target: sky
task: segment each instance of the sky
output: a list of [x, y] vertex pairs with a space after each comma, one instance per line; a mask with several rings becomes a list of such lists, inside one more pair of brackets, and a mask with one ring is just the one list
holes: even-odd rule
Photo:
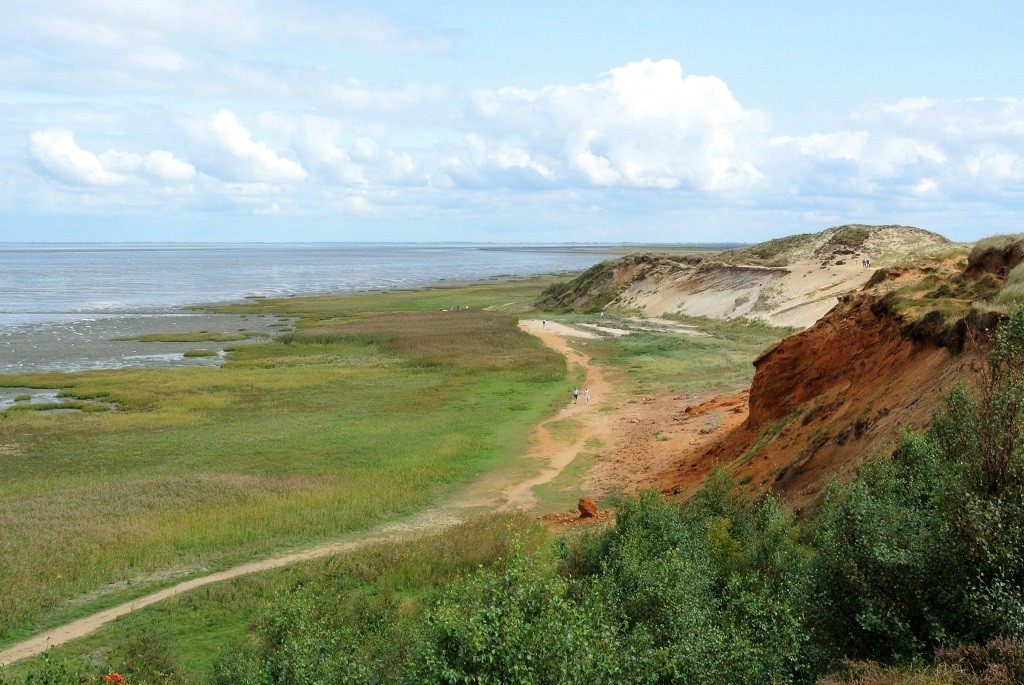
[[912, 224], [960, 240], [1023, 230], [1024, 190], [1024, 4], [1012, 2], [809, 2], [605, 2], [475, 2], [192, 0], [5, 0], [0, 32], [0, 241], [257, 241], [750, 242], [847, 223]]

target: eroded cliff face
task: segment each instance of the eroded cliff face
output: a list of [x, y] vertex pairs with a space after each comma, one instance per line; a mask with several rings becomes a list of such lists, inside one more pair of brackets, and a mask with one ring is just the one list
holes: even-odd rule
[[893, 373], [916, 363], [934, 347], [925, 343], [917, 344], [900, 334], [900, 322], [889, 316], [876, 314], [872, 307], [873, 297], [850, 298], [806, 331], [786, 338], [755, 361], [756, 372], [752, 383], [749, 415], [745, 427], [756, 431], [769, 422], [784, 418], [811, 400], [863, 391], [887, 382]]
[[[905, 282], [936, 275], [933, 268], [912, 273], [904, 271], [857, 294], [844, 297], [838, 306], [809, 328], [784, 340], [757, 359], [746, 420], [702, 453], [683, 458], [667, 480], [669, 491], [692, 491], [717, 463], [753, 489], [774, 491], [798, 509], [811, 504], [831, 477], [847, 478], [860, 462], [891, 454], [904, 430], [925, 428], [943, 397], [960, 380], [970, 383], [981, 368], [983, 353], [982, 333], [959, 327], [958, 344], [951, 345], [949, 328], [928, 336], [893, 309], [886, 295]], [[965, 270], [962, 265], [939, 278], [962, 277]]]
[[759, 360], [751, 393], [749, 415], [737, 444], [746, 444], [737, 467], [741, 478], [748, 475], [799, 506], [815, 498], [829, 476], [845, 477], [860, 462], [892, 453], [903, 430], [925, 428], [944, 395], [962, 378], [969, 383], [978, 367], [981, 351], [972, 345], [959, 352], [934, 339], [914, 339], [903, 332], [900, 322], [887, 312], [878, 309], [872, 296], [861, 296], [844, 303], [805, 333], [790, 337]]

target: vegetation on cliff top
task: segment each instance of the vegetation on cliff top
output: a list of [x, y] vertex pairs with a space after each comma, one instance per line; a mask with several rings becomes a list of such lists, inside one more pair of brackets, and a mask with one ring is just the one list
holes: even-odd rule
[[868, 283], [868, 287], [880, 286], [886, 292], [874, 306], [878, 313], [896, 316], [901, 322], [905, 334], [916, 339], [929, 339], [955, 350], [962, 349], [970, 330], [986, 330], [1024, 304], [1024, 236], [997, 236], [977, 242], [965, 256], [927, 259], [912, 265], [879, 269]]
[[904, 260], [936, 248], [949, 245], [949, 241], [940, 235], [914, 227], [906, 226], [873, 226], [857, 224], [832, 227], [816, 233], [792, 235], [722, 252], [714, 260], [730, 264], [744, 264], [780, 267], [799, 261], [832, 256], [864, 252], [877, 258], [887, 254], [900, 254]]

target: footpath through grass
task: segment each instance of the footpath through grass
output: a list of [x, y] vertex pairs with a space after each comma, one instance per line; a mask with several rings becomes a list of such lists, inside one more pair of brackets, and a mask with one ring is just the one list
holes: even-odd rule
[[166, 584], [252, 558], [329, 538], [426, 507], [455, 485], [496, 466], [524, 447], [529, 430], [561, 398], [566, 371], [564, 359], [517, 329], [515, 312], [536, 296], [546, 281], [538, 280], [386, 294], [254, 301], [226, 309], [298, 317], [297, 330], [271, 341], [235, 348], [222, 368], [128, 369], [70, 374], [51, 373], [0, 377], [0, 385], [63, 389], [75, 397], [115, 403], [117, 410], [98, 414], [24, 411], [0, 413], [0, 633], [1, 645]]
[[250, 633], [275, 606], [287, 605], [295, 594], [314, 589], [340, 608], [352, 609], [369, 618], [391, 607], [403, 607], [403, 613], [416, 614], [425, 598], [484, 565], [491, 565], [507, 555], [512, 538], [523, 535], [540, 536], [525, 517], [511, 514], [481, 516], [447, 530], [403, 542], [384, 544], [284, 568], [241, 577], [173, 598], [110, 623], [88, 637], [51, 649], [47, 654], [12, 665], [0, 674], [14, 680], [45, 670], [44, 660], [80, 667], [83, 672], [98, 670], [130, 673], [130, 683], [207, 683], [214, 660], [248, 641]]

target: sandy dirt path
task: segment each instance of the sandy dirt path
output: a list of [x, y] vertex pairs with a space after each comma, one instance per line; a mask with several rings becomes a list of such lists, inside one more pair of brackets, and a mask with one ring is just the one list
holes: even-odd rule
[[[521, 329], [538, 337], [547, 345], [565, 356], [570, 366], [575, 365], [582, 369], [586, 380], [579, 386], [580, 396], [576, 403], [570, 404], [553, 419], [542, 423], [534, 433], [526, 458], [540, 458], [548, 462], [537, 476], [513, 485], [505, 491], [505, 501], [501, 510], [521, 509], [528, 510], [538, 503], [532, 488], [551, 481], [583, 450], [587, 442], [595, 438], [603, 443], [607, 442], [611, 433], [613, 422], [599, 410], [608, 401], [611, 394], [611, 386], [605, 379], [599, 367], [590, 363], [590, 358], [568, 344], [566, 336], [587, 337], [572, 329], [565, 331], [568, 327], [553, 323], [534, 320], [524, 320], [519, 322]], [[574, 419], [580, 422], [581, 428], [572, 442], [562, 442], [554, 439], [549, 428], [549, 424], [564, 419]], [[590, 401], [586, 401], [584, 392], [589, 387]]]
[[[586, 375], [578, 403], [569, 405], [539, 426], [532, 437], [530, 447], [522, 459], [547, 461], [540, 474], [527, 480], [507, 486], [494, 492], [490, 486], [469, 489], [477, 491], [458, 501], [424, 511], [408, 519], [375, 527], [359, 539], [320, 545], [307, 550], [248, 563], [205, 576], [192, 579], [60, 626], [0, 651], [0, 667], [39, 655], [48, 649], [88, 635], [124, 615], [197, 588], [255, 573], [358, 549], [369, 545], [401, 540], [418, 533], [432, 532], [456, 525], [481, 506], [503, 510], [528, 510], [537, 502], [532, 490], [535, 486], [551, 481], [568, 465], [589, 439], [596, 438], [606, 441], [612, 429], [612, 422], [597, 411], [610, 395], [611, 386], [587, 356], [569, 346], [565, 336], [588, 337], [586, 333], [549, 322], [544, 326], [540, 320], [524, 320], [519, 323], [523, 330], [540, 338], [545, 344], [565, 356], [569, 364], [582, 368]], [[547, 424], [569, 418], [578, 419], [582, 425], [572, 443], [558, 442], [552, 436]], [[590, 387], [591, 397], [589, 404], [584, 401], [583, 388]]]

